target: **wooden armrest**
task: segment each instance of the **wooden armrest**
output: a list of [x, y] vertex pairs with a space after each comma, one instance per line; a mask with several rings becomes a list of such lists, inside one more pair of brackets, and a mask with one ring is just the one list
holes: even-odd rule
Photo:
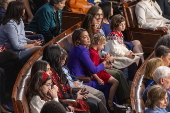
[[135, 31], [143, 32], [146, 33], [157, 34], [166, 35], [166, 33], [161, 30], [156, 30], [154, 31], [149, 29], [137, 28], [131, 28], [131, 27], [128, 29]]
[[60, 99], [58, 100], [68, 103], [66, 104], [70, 104], [74, 107], [78, 106], [77, 105], [77, 104], [76, 100], [72, 99]]
[[77, 76], [74, 76], [81, 81], [83, 81], [85, 83], [89, 83], [91, 79], [90, 77]]
[[77, 17], [83, 18], [87, 15], [84, 13], [79, 13], [71, 12], [63, 11], [62, 14], [62, 16], [66, 16]]
[[36, 33], [37, 32], [29, 31], [25, 31], [25, 34], [28, 35], [35, 35]]

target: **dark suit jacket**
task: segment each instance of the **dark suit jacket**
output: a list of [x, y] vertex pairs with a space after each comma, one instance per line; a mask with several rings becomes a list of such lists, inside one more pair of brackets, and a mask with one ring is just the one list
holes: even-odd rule
[[[162, 11], [162, 16], [168, 19], [170, 19], [170, 0], [156, 0], [160, 7]], [[168, 3], [168, 1], [169, 1], [169, 2]]]

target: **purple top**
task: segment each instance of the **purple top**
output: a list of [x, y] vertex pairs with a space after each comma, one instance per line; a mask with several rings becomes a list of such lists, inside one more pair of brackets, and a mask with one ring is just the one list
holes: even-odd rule
[[82, 46], [78, 46], [78, 47], [73, 46], [71, 49], [70, 54], [69, 52], [68, 63], [68, 67], [70, 70], [71, 74], [75, 75], [76, 76], [89, 76], [84, 73], [88, 71], [94, 74], [99, 72], [103, 70], [104, 70], [104, 64], [102, 63], [97, 66], [94, 65], [90, 57], [89, 50], [86, 48]]
[[[88, 49], [82, 46], [78, 46], [78, 47], [73, 46], [70, 51], [69, 53], [68, 60], [68, 67], [70, 71], [71, 74], [77, 76], [88, 76], [87, 72], [88, 73], [89, 72], [93, 73], [97, 73], [103, 70], [104, 70], [104, 64], [102, 63], [97, 66], [94, 65], [90, 57], [90, 54]], [[107, 99], [109, 94], [110, 88], [110, 84], [103, 85], [99, 85], [96, 80], [92, 80], [88, 83], [84, 83], [84, 84], [100, 90], [103, 91], [106, 97]]]

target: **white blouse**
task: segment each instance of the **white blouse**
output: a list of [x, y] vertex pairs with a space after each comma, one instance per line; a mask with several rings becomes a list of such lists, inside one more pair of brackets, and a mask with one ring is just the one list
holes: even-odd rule
[[[30, 102], [29, 106], [30, 106], [31, 113], [40, 113], [41, 110], [43, 106], [47, 101], [42, 100], [38, 95], [37, 96], [33, 96], [33, 97]], [[53, 100], [58, 102], [59, 101], [58, 98], [54, 98]]]

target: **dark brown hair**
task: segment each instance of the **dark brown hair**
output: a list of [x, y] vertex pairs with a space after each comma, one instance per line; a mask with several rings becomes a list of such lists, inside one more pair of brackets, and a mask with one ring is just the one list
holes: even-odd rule
[[79, 46], [81, 44], [79, 42], [82, 32], [86, 31], [86, 29], [80, 28], [77, 29], [73, 32], [72, 37], [73, 45], [75, 46]]
[[35, 62], [32, 67], [31, 72], [31, 76], [33, 76], [37, 71], [41, 70], [46, 72], [47, 70], [47, 65], [50, 64], [46, 61], [42, 60], [39, 60]]
[[51, 68], [52, 68], [54, 69], [57, 74], [58, 72], [59, 77], [60, 75], [61, 81], [62, 83], [66, 84], [67, 80], [67, 79], [62, 69], [61, 64], [61, 54], [62, 56], [60, 47], [57, 46], [53, 44], [52, 44], [50, 45], [49, 45], [44, 48], [42, 60], [44, 60], [48, 62], [50, 64]]
[[60, 102], [54, 101], [49, 101], [47, 102], [46, 102], [42, 108], [40, 113], [66, 113], [66, 111], [64, 107]]
[[118, 14], [116, 15], [114, 15], [111, 19], [111, 23], [110, 28], [112, 31], [116, 30], [120, 23], [125, 21], [125, 19], [122, 15]]
[[44, 100], [46, 101], [50, 99], [46, 96], [48, 95], [44, 95], [41, 90], [41, 88], [47, 81], [51, 79], [51, 76], [48, 76], [48, 77], [43, 83], [42, 80], [43, 77], [42, 76], [44, 71], [37, 71], [33, 76], [31, 80], [29, 81], [27, 93], [26, 95], [27, 95], [28, 102], [30, 102], [33, 97], [34, 96], [38, 95], [39, 96]]
[[4, 18], [2, 22], [3, 25], [7, 24], [10, 20], [14, 20], [17, 24], [20, 24], [23, 13], [24, 8], [25, 10], [23, 2], [19, 1], [13, 1], [11, 2], [10, 2], [7, 8], [7, 10], [5, 14]]
[[102, 11], [101, 7], [97, 6], [93, 6], [88, 10], [87, 14], [92, 14], [90, 15], [95, 16], [99, 10], [100, 8]]
[[109, 17], [112, 16], [111, 14], [112, 2], [108, 1], [103, 2], [99, 3], [99, 5], [102, 9], [104, 14], [104, 19], [105, 17], [108, 21], [109, 19]]
[[92, 38], [94, 34], [93, 33], [92, 24], [94, 17], [93, 15], [89, 14], [87, 15], [86, 16], [82, 22], [82, 23], [81, 27], [85, 29], [86, 29], [89, 34], [90, 38]]

